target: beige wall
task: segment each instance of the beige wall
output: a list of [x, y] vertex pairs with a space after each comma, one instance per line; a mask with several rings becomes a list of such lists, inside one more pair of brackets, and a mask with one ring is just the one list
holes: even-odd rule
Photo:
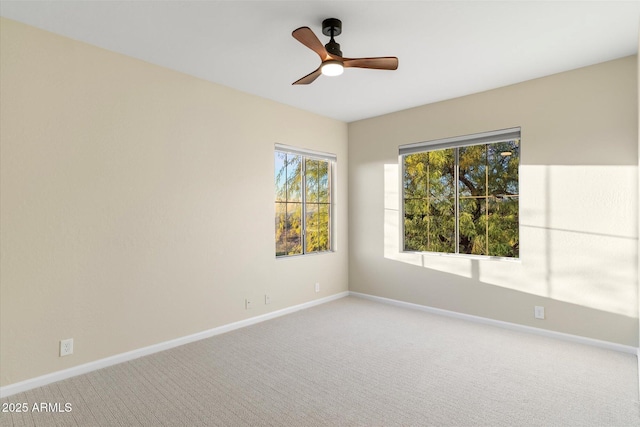
[[[464, 313], [634, 346], [638, 346], [638, 144], [637, 57], [629, 57], [452, 100], [433, 104], [349, 124], [349, 194], [350, 290]], [[400, 175], [398, 157], [398, 145], [518, 126], [522, 129], [520, 222], [521, 260], [515, 262], [403, 253], [400, 249]], [[546, 307], [546, 320], [534, 320], [533, 311], [535, 304]]]
[[[2, 18], [1, 23], [1, 266], [0, 349], [2, 386], [348, 290], [347, 221], [347, 125], [58, 36]], [[274, 142], [338, 154], [337, 215], [337, 253], [275, 261], [273, 198]], [[76, 350], [72, 356], [58, 358], [58, 341], [74, 337]], [[244, 298], [254, 298], [255, 309], [245, 311]], [[264, 306], [264, 293], [271, 294], [272, 304]], [[314, 293], [314, 282], [321, 282], [321, 293]]]

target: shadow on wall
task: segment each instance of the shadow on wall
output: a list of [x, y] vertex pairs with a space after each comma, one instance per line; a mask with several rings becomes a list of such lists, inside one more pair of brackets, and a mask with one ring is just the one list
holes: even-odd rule
[[635, 219], [637, 184], [637, 166], [520, 165], [520, 260], [497, 260], [411, 252], [402, 252], [401, 219], [400, 169], [398, 164], [384, 164], [384, 258], [464, 277], [488, 284], [634, 318], [638, 317], [638, 287], [637, 283], [638, 231]]

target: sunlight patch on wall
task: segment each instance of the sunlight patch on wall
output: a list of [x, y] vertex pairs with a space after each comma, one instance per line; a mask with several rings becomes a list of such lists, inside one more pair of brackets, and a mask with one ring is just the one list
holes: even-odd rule
[[398, 164], [385, 164], [384, 169], [384, 256], [388, 259], [477, 280], [489, 284], [635, 318], [638, 316], [638, 279], [637, 262], [638, 227], [636, 219], [637, 205], [637, 166], [603, 166], [521, 165], [520, 170], [520, 259], [516, 261], [485, 259], [423, 253], [402, 252], [401, 220], [401, 176]]

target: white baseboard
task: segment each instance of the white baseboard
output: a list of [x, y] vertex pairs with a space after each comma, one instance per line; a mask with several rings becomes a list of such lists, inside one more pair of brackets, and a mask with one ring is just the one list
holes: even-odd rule
[[557, 339], [584, 344], [607, 349], [637, 355], [640, 359], [640, 349], [636, 347], [575, 335], [543, 329], [467, 314], [397, 300], [361, 293], [350, 291], [349, 295], [365, 299], [407, 308], [415, 309], [431, 313], [465, 320], [478, 323], [486, 324], [512, 330], [540, 335]]
[[315, 306], [348, 296], [349, 292], [345, 291], [340, 293], [268, 313], [225, 325], [201, 332], [138, 349], [91, 362], [67, 369], [55, 372], [5, 386], [0, 388], [0, 399], [35, 388], [117, 364], [193, 342], [252, 325]]

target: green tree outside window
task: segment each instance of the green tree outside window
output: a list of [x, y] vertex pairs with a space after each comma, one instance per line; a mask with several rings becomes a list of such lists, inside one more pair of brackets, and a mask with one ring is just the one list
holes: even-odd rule
[[275, 207], [276, 257], [327, 251], [331, 251], [331, 235], [330, 231], [331, 217], [331, 196], [330, 191], [331, 161], [313, 158], [298, 154], [275, 150], [275, 190], [276, 196]]
[[415, 153], [403, 155], [404, 250], [519, 258], [519, 177], [520, 139], [507, 141]]

